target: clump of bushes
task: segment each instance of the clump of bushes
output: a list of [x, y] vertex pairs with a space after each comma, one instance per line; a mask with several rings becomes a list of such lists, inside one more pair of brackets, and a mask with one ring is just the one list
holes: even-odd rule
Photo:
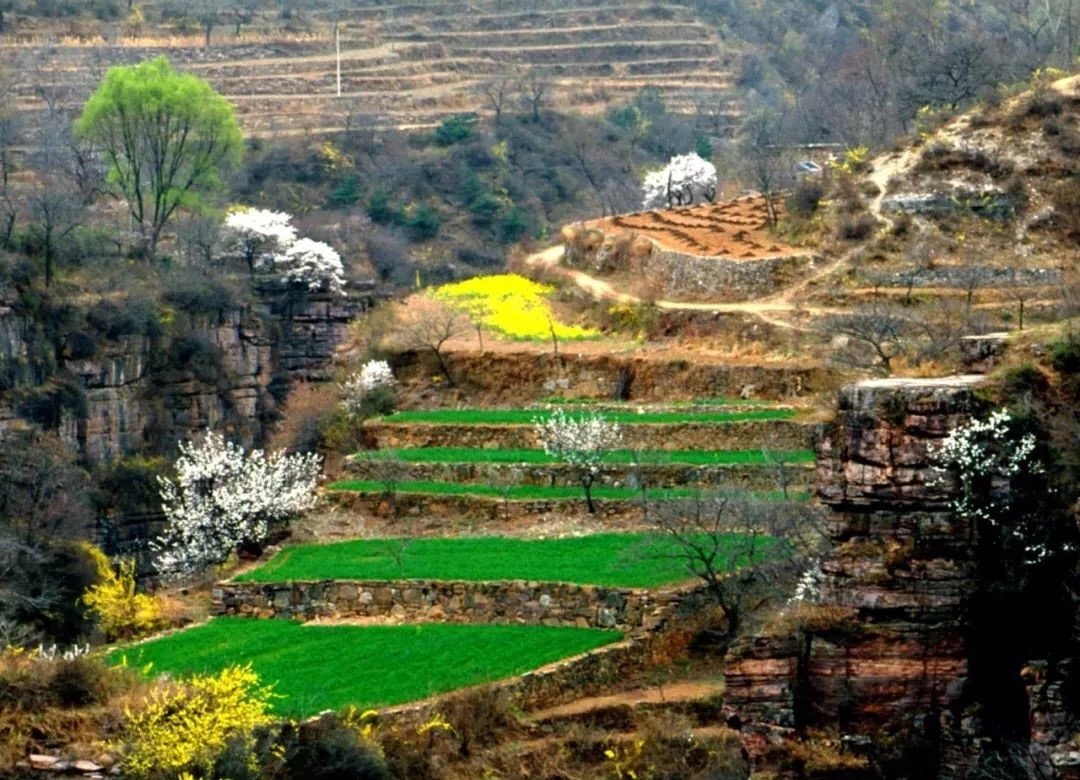
[[98, 581], [85, 592], [82, 598], [83, 602], [95, 617], [99, 627], [110, 641], [120, 639], [131, 639], [147, 635], [165, 626], [166, 622], [160, 602], [151, 595], [137, 592], [135, 578], [135, 560], [130, 558], [121, 560], [115, 567], [103, 551], [90, 544], [84, 544], [83, 548], [95, 565]]
[[871, 236], [876, 228], [877, 221], [870, 213], [863, 213], [855, 216], [848, 215], [841, 218], [837, 230], [838, 237], [845, 240], [862, 240]]

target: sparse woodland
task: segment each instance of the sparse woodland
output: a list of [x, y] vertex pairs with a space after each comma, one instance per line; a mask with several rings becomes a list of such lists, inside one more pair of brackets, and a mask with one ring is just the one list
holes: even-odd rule
[[959, 2], [711, 2], [264, 0], [0, 0], [0, 778], [111, 771], [129, 778], [688, 778], [1077, 780], [1080, 776], [1080, 267], [1080, 86], [1075, 73], [1080, 7], [1074, 0]]

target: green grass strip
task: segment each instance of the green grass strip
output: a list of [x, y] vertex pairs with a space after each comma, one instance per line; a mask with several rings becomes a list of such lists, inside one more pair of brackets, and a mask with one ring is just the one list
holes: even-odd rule
[[279, 697], [273, 709], [281, 716], [306, 717], [327, 709], [338, 710], [348, 705], [367, 708], [399, 704], [475, 684], [507, 678], [621, 639], [619, 632], [543, 626], [493, 626], [434, 624], [394, 626], [307, 626], [291, 621], [218, 617], [209, 623], [108, 654], [110, 661], [173, 676], [217, 672], [228, 666], [250, 662], [263, 683], [272, 683]]
[[[490, 536], [453, 538], [376, 539], [286, 547], [261, 567], [234, 578], [238, 581], [271, 582], [336, 579], [376, 580], [415, 579], [486, 581], [517, 580], [573, 583], [614, 587], [652, 587], [694, 579], [682, 547], [668, 536], [651, 533], [605, 533], [585, 536], [534, 540]], [[756, 559], [773, 546], [773, 539], [726, 533], [717, 539], [722, 560], [716, 562], [721, 570], [739, 568]]]
[[[393, 490], [398, 493], [405, 493], [450, 496], [476, 496], [498, 498], [516, 501], [584, 499], [583, 488], [574, 485], [554, 486], [511, 485], [502, 487], [491, 485], [414, 480], [405, 480], [393, 483]], [[371, 480], [341, 480], [327, 485], [328, 490], [341, 492], [386, 493], [388, 488], [386, 482]], [[698, 487], [689, 486], [676, 488], [648, 488], [645, 492], [647, 498], [655, 500], [671, 500], [693, 498], [709, 494]], [[601, 486], [595, 486], [592, 490], [593, 498], [604, 500], [633, 500], [642, 498], [642, 491], [636, 488]], [[769, 501], [785, 500], [780, 491], [754, 491], [740, 494], [752, 498]], [[808, 499], [808, 494], [801, 492], [789, 492], [788, 500], [803, 501]]]
[[[551, 409], [488, 409], [468, 408], [464, 409], [437, 409], [401, 411], [379, 419], [389, 423], [414, 423], [472, 425], [531, 425], [540, 420], [545, 420], [555, 412]], [[794, 409], [769, 409], [731, 412], [725, 411], [638, 411], [627, 409], [615, 409], [603, 411], [603, 416], [610, 421], [622, 424], [719, 424], [754, 421], [774, 421], [792, 419], [796, 414]]]
[[[780, 407], [785, 406], [774, 401], [759, 399], [751, 399], [716, 397], [700, 398], [687, 401], [683, 400], [664, 402], [661, 406], [674, 408], [685, 407], [705, 406], [728, 407]], [[555, 405], [587, 407], [592, 405], [613, 408], [638, 406], [638, 402], [595, 398], [571, 398], [560, 396], [551, 396], [541, 399], [542, 403]]]
[[[645, 464], [650, 465], [677, 464], [705, 466], [710, 465], [768, 465], [776, 463], [814, 463], [814, 453], [810, 450], [768, 452], [760, 450], [718, 450], [714, 451], [694, 450], [671, 451], [663, 450], [612, 450], [603, 454], [602, 462], [617, 465]], [[563, 461], [539, 449], [508, 448], [504, 449], [433, 447], [423, 447], [364, 451], [356, 455], [357, 460], [362, 463], [365, 459], [397, 461], [412, 463], [480, 463], [503, 464], [555, 464]]]

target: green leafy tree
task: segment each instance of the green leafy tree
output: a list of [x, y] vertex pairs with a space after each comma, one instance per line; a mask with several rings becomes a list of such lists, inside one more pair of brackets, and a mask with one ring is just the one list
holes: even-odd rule
[[78, 136], [101, 146], [110, 166], [108, 181], [115, 191], [127, 200], [145, 252], [152, 256], [166, 224], [180, 208], [199, 210], [206, 196], [224, 187], [223, 175], [239, 163], [242, 150], [242, 135], [231, 104], [198, 77], [176, 73], [164, 56], [132, 66], [110, 68], [98, 90], [90, 97], [74, 127]]

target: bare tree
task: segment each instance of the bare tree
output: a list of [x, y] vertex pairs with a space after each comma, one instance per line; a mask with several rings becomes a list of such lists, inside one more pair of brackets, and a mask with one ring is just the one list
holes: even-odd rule
[[497, 132], [501, 124], [502, 114], [509, 103], [515, 87], [516, 78], [510, 75], [501, 75], [492, 79], [482, 82], [478, 88], [481, 95], [485, 98], [488, 105], [494, 113], [494, 125]]
[[43, 260], [46, 287], [50, 287], [54, 279], [57, 254], [66, 238], [82, 223], [85, 216], [85, 204], [77, 191], [73, 191], [67, 184], [52, 177], [41, 182], [27, 198], [30, 218], [30, 233], [37, 241], [38, 248]]
[[537, 123], [541, 120], [540, 112], [552, 88], [551, 82], [543, 78], [535, 68], [529, 71], [519, 82], [519, 88], [523, 102], [531, 114], [532, 120]]
[[470, 326], [467, 317], [450, 307], [426, 297], [416, 297], [404, 313], [405, 320], [402, 324], [400, 334], [405, 346], [411, 349], [430, 351], [435, 357], [440, 371], [448, 383], [452, 385], [453, 381], [448, 360], [444, 350], [446, 342], [466, 332]]
[[745, 183], [757, 189], [765, 201], [769, 225], [777, 224], [777, 200], [781, 190], [791, 182], [792, 154], [787, 148], [784, 117], [777, 109], [761, 107], [746, 117], [741, 126], [735, 149], [735, 165]]
[[904, 353], [909, 334], [909, 318], [897, 309], [876, 303], [849, 314], [837, 315], [827, 318], [823, 333], [842, 336], [853, 342], [855, 349], [834, 353], [834, 359], [865, 368], [872, 368], [886, 375], [891, 374], [893, 360]]
[[702, 580], [711, 596], [725, 613], [726, 627], [717, 639], [725, 645], [736, 636], [748, 616], [767, 606], [784, 601], [792, 594], [796, 578], [825, 547], [828, 539], [818, 508], [807, 504], [761, 501], [743, 495], [704, 492], [685, 502], [651, 501], [646, 498], [647, 490], [642, 487], [643, 505], [647, 524], [675, 543], [675, 552], [651, 553], [684, 561], [690, 573]]

